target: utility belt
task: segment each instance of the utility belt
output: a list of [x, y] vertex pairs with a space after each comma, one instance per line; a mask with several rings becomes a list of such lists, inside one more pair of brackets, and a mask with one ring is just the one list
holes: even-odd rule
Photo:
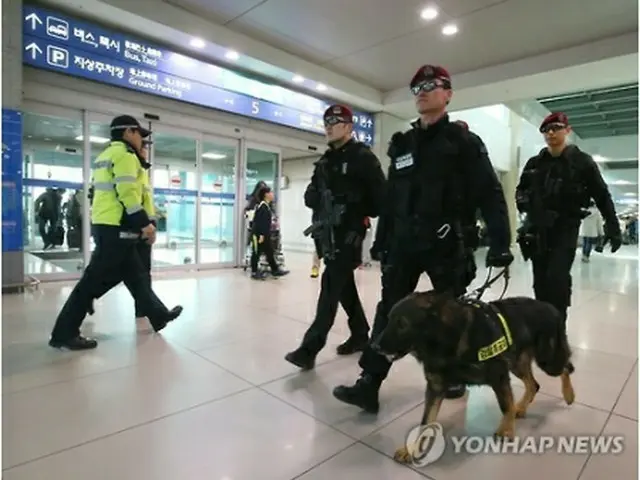
[[[431, 250], [451, 246], [459, 242], [461, 248], [474, 248], [466, 243], [470, 240], [465, 237], [471, 237], [470, 228], [464, 229], [458, 220], [453, 220], [435, 223], [436, 222], [427, 222], [420, 220], [412, 219], [396, 222], [393, 234], [393, 246], [396, 251], [411, 254], [422, 253]], [[473, 229], [476, 233], [478, 229]]]
[[136, 242], [142, 240], [142, 236], [140, 232], [137, 233], [119, 226], [100, 224], [91, 224], [91, 230], [92, 236], [101, 238], [105, 241], [111, 241], [116, 242], [120, 241], [131, 242]]

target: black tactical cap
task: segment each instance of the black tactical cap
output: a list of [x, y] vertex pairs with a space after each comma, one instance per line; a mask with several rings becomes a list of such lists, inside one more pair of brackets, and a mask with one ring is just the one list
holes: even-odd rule
[[111, 123], [110, 128], [112, 133], [119, 130], [122, 131], [126, 130], [128, 128], [138, 130], [143, 138], [145, 138], [149, 136], [151, 132], [140, 125], [138, 121], [135, 117], [128, 115], [122, 115], [114, 118]]

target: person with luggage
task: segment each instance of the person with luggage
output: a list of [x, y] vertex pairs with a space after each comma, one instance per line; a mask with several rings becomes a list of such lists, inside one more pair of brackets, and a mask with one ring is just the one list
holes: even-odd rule
[[47, 188], [45, 192], [38, 197], [35, 202], [35, 214], [38, 225], [40, 235], [44, 245], [43, 249], [46, 250], [63, 244], [64, 236], [64, 228], [62, 225], [62, 197], [65, 191], [64, 189], [56, 188]]
[[259, 260], [262, 254], [266, 256], [271, 272], [274, 277], [280, 277], [288, 274], [289, 272], [280, 268], [276, 262], [274, 249], [271, 239], [271, 231], [273, 215], [272, 209], [270, 205], [274, 198], [272, 190], [266, 184], [257, 192], [256, 197], [259, 202], [255, 209], [251, 229], [251, 244], [252, 248], [251, 261], [251, 277], [256, 280], [260, 280], [264, 279], [266, 275], [258, 269]]

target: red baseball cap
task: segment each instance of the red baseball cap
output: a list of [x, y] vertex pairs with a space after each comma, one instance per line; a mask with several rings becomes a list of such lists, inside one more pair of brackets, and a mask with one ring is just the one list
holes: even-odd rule
[[353, 123], [353, 113], [351, 109], [344, 105], [336, 104], [331, 106], [324, 112], [323, 119], [325, 123], [335, 124], [336, 123]]
[[422, 82], [431, 80], [438, 79], [442, 80], [445, 84], [446, 88], [451, 88], [451, 78], [449, 73], [446, 69], [441, 66], [431, 65], [424, 65], [420, 67], [413, 77], [410, 83], [410, 87], [413, 87], [418, 84]]
[[569, 126], [568, 118], [566, 114], [561, 112], [555, 112], [548, 115], [542, 122], [539, 129], [541, 133], [544, 133], [545, 129], [548, 125], [555, 124], [563, 125], [565, 127]]

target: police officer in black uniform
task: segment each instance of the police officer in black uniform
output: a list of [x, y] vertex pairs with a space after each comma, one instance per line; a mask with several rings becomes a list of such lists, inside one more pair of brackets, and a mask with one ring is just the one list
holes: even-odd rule
[[304, 370], [314, 368], [316, 356], [326, 344], [328, 334], [334, 322], [339, 303], [347, 314], [351, 335], [338, 349], [338, 354], [346, 355], [361, 351], [368, 342], [369, 326], [356, 288], [354, 271], [362, 262], [362, 244], [365, 234], [365, 217], [378, 217], [385, 196], [386, 180], [379, 160], [366, 145], [353, 139], [353, 113], [347, 106], [333, 105], [327, 109], [324, 115], [325, 130], [329, 148], [315, 165], [314, 173], [305, 193], [305, 205], [314, 211], [314, 218], [321, 219], [327, 215], [324, 199], [328, 191], [332, 194], [334, 207], [343, 211], [337, 226], [333, 227], [334, 248], [315, 236], [316, 247], [325, 264], [314, 322], [307, 331], [299, 348], [287, 354], [285, 360]]
[[[466, 128], [449, 120], [446, 109], [452, 95], [450, 75], [441, 67], [428, 65], [420, 68], [410, 83], [420, 117], [407, 132], [393, 134], [388, 151], [391, 162], [388, 177], [388, 199], [378, 222], [372, 257], [380, 259], [382, 267], [382, 294], [377, 307], [372, 334], [374, 340], [388, 324], [388, 314], [393, 305], [415, 290], [421, 274], [426, 271], [435, 290], [463, 294], [476, 274], [472, 256], [477, 244], [476, 213], [479, 208], [487, 224], [491, 243], [486, 261], [488, 266], [506, 267], [514, 260], [510, 252], [510, 227], [504, 195], [484, 145], [470, 136]], [[372, 414], [379, 410], [378, 392], [392, 365], [387, 359], [368, 347], [363, 353], [359, 363], [363, 371], [354, 386], [337, 386], [333, 393], [338, 400], [357, 406]], [[448, 398], [462, 397], [467, 389], [462, 385], [449, 389]]]
[[548, 146], [527, 161], [516, 189], [517, 209], [527, 217], [518, 231], [518, 241], [525, 259], [531, 258], [533, 269], [533, 288], [537, 299], [550, 303], [560, 310], [566, 323], [572, 288], [571, 268], [575, 258], [580, 224], [586, 213], [592, 197], [604, 219], [605, 243], [610, 242], [612, 252], [618, 251], [622, 242], [620, 228], [611, 196], [596, 163], [590, 155], [580, 150], [577, 146], [567, 144], [567, 137], [571, 131], [567, 116], [562, 113], [552, 113], [543, 120], [540, 129]]

